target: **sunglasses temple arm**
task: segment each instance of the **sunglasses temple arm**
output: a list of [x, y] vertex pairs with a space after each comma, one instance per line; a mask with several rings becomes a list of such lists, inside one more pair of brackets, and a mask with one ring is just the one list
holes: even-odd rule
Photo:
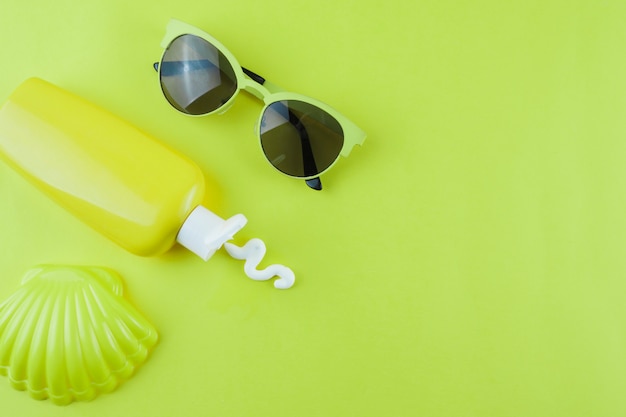
[[[290, 110], [288, 110], [289, 114], [289, 121], [296, 129], [300, 137], [303, 160], [303, 165], [305, 176], [312, 172], [317, 173], [318, 171], [312, 149], [308, 133], [298, 117]], [[322, 184], [319, 176], [305, 181], [308, 187], [317, 190], [322, 190]]]
[[246, 68], [242, 66], [243, 67], [241, 67], [244, 73], [254, 81], [261, 85], [264, 85], [266, 81], [267, 80], [263, 77]]
[[248, 76], [251, 80], [263, 87], [265, 92], [258, 90], [254, 88], [244, 88], [247, 92], [253, 95], [262, 100], [267, 93], [277, 93], [285, 91], [278, 86], [268, 81], [263, 77], [256, 73], [244, 67], [241, 67], [244, 74]]

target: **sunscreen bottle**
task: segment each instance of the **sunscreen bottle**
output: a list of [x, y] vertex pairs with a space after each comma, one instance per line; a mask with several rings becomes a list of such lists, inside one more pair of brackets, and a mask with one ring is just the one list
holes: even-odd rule
[[[38, 78], [31, 78], [22, 83], [10, 96], [0, 110], [0, 157], [31, 183], [79, 219], [130, 252], [143, 256], [158, 255], [168, 250], [177, 242], [206, 261], [248, 222], [241, 213], [224, 220], [202, 205], [205, 200], [205, 186], [203, 174], [195, 163], [112, 114], [79, 97]], [[276, 275], [281, 278], [274, 283], [277, 288], [289, 288], [295, 279], [291, 270], [283, 265], [273, 265], [261, 271], [255, 269], [266, 250], [262, 241], [253, 239], [241, 248], [229, 243], [226, 250], [236, 259], [246, 259], [245, 273], [253, 279], [264, 280]]]

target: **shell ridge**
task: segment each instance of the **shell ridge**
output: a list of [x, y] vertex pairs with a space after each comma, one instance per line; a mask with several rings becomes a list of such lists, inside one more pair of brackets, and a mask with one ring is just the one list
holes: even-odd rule
[[111, 303], [112, 310], [108, 320], [110, 329], [116, 336], [119, 343], [124, 346], [124, 351], [128, 362], [118, 371], [122, 372], [124, 368], [131, 367], [130, 372], [133, 372], [147, 357], [151, 348], [155, 345], [158, 339], [158, 334], [151, 324], [126, 300], [122, 297], [115, 297]]
[[47, 345], [47, 341], [49, 336], [49, 327], [47, 322], [55, 305], [53, 296], [57, 293], [58, 289], [48, 283], [42, 282], [40, 285], [42, 286], [41, 293], [42, 302], [41, 309], [38, 314], [38, 320], [32, 331], [33, 336], [28, 354], [28, 363], [27, 378], [21, 382], [33, 398], [44, 399], [48, 397], [47, 390], [48, 389], [45, 369]]
[[[28, 308], [23, 305], [15, 305], [15, 309], [13, 309], [5, 315], [3, 313], [4, 319], [0, 324], [0, 369], [8, 369], [10, 366], [10, 359], [13, 346], [13, 339], [17, 337], [16, 330], [20, 327], [18, 323], [20, 322], [22, 317], [27, 316]], [[29, 298], [35, 297], [37, 295], [32, 295]]]
[[152, 347], [156, 342], [158, 338], [156, 330], [134, 306], [122, 297], [117, 304], [113, 306], [118, 314], [118, 318], [124, 326], [140, 344], [144, 345], [148, 348]]
[[123, 336], [116, 331], [116, 321], [117, 317], [113, 314], [119, 302], [122, 298], [110, 292], [103, 294], [99, 294], [95, 292], [95, 288], [91, 287], [89, 289], [91, 296], [97, 299], [96, 304], [98, 308], [93, 308], [94, 318], [100, 325], [97, 329], [96, 334], [103, 351], [103, 357], [111, 374], [112, 379], [117, 380], [122, 379], [126, 379], [132, 375], [134, 368], [129, 360], [121, 342], [125, 341]]
[[68, 297], [67, 304], [68, 306], [65, 318], [65, 342], [68, 352], [68, 357], [72, 357], [73, 361], [67, 361], [67, 371], [69, 382], [69, 390], [73, 397], [78, 399], [87, 400], [92, 399], [95, 395], [93, 387], [91, 386], [85, 364], [83, 349], [81, 345], [81, 334], [78, 323], [79, 317], [77, 313], [78, 309], [78, 299], [81, 293], [80, 291], [75, 291]]
[[137, 336], [133, 330], [135, 326], [129, 326], [127, 322], [133, 323], [136, 321], [133, 316], [133, 312], [127, 303], [123, 303], [123, 298], [111, 303], [112, 314], [107, 315], [107, 322], [109, 331], [113, 333], [119, 346], [125, 353], [127, 361], [118, 371], [121, 372], [123, 368], [127, 368], [128, 366], [135, 367], [135, 356], [139, 356], [140, 360], [147, 356], [147, 349], [141, 342], [141, 338]]
[[20, 306], [24, 299], [26, 299], [32, 294], [29, 294], [28, 289], [21, 286], [12, 294], [8, 298], [4, 300], [0, 303], [0, 332], [2, 329], [2, 325], [4, 321], [8, 319]]
[[51, 400], [58, 404], [68, 404], [72, 399], [66, 389], [68, 382], [66, 359], [66, 350], [64, 342], [65, 338], [64, 318], [67, 294], [66, 290], [56, 298], [50, 319], [50, 323], [46, 349], [46, 377], [48, 389], [48, 395]]
[[[116, 355], [107, 358], [111, 372], [117, 376], [125, 379], [131, 376], [142, 362], [148, 357], [149, 347], [155, 344], [158, 338], [154, 329], [123, 297], [112, 293], [102, 294], [94, 294], [94, 288], [89, 288], [91, 295], [98, 298], [98, 313], [104, 317], [101, 337], [105, 337], [113, 351], [118, 351]], [[134, 332], [143, 333], [139, 338]], [[129, 320], [133, 326], [126, 325]], [[141, 321], [145, 322], [142, 327]]]
[[[84, 322], [84, 330], [89, 334], [89, 338], [84, 341], [89, 342], [92, 349], [90, 361], [91, 366], [87, 367], [92, 371], [92, 385], [99, 388], [109, 391], [114, 389], [117, 382], [114, 377], [108, 363], [104, 360], [105, 356], [105, 351], [102, 345], [101, 339], [98, 335], [100, 326], [102, 326], [102, 318], [98, 316], [97, 302], [93, 300], [94, 294], [92, 286], [87, 286], [82, 289], [82, 295], [81, 302], [84, 306], [86, 311], [88, 312], [89, 320]], [[105, 388], [110, 386], [110, 390]]]
[[[54, 291], [54, 288], [50, 289], [45, 285], [43, 291], [34, 291], [28, 299], [29, 303], [22, 304], [19, 313], [14, 316], [9, 325], [5, 330], [0, 341], [0, 362], [6, 363], [8, 369], [7, 376], [12, 386], [19, 390], [24, 390], [27, 388], [26, 379], [27, 371], [25, 368], [27, 361], [25, 358], [29, 355], [31, 345], [22, 350], [18, 349], [28, 340], [28, 336], [34, 333], [34, 326], [36, 329], [35, 318], [39, 322], [41, 316], [45, 315], [46, 311], [50, 306], [50, 299], [48, 296], [49, 291]], [[30, 326], [24, 324], [30, 322]]]
[[[16, 298], [13, 303], [10, 304], [11, 308], [6, 310], [6, 315], [3, 311], [2, 317], [7, 319], [4, 321], [0, 321], [0, 347], [5, 344], [5, 339], [11, 331], [6, 329], [14, 329], [16, 325], [15, 323], [20, 321], [28, 312], [33, 299], [40, 298], [42, 294], [34, 293], [25, 293], [25, 297]], [[10, 305], [8, 303], [5, 307]]]

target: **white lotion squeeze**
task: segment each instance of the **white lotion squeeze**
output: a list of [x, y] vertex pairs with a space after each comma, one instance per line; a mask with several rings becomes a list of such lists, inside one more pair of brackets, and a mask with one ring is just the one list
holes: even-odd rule
[[248, 277], [254, 280], [261, 281], [267, 280], [275, 276], [280, 277], [274, 283], [275, 288], [280, 289], [288, 289], [295, 283], [295, 275], [291, 269], [281, 264], [273, 264], [261, 270], [256, 269], [259, 264], [262, 260], [266, 252], [266, 247], [263, 241], [257, 238], [253, 238], [246, 243], [243, 247], [240, 247], [228, 242], [223, 245], [232, 258], [246, 261], [244, 265], [244, 271]]

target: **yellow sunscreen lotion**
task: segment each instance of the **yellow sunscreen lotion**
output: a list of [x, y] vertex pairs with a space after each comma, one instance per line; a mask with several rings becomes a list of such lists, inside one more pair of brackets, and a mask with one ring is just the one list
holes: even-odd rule
[[[125, 121], [81, 98], [40, 79], [32, 78], [19, 85], [0, 109], [0, 157], [30, 182], [67, 210], [96, 230], [130, 252], [144, 256], [158, 255], [168, 250], [177, 242], [206, 260], [247, 223], [246, 218], [241, 213], [225, 220], [201, 205], [205, 196], [204, 176], [198, 166], [189, 159], [160, 143]], [[271, 265], [279, 268], [281, 279], [275, 282], [276, 288], [289, 288], [293, 283], [292, 271], [281, 265]], [[257, 271], [246, 262], [246, 272], [252, 279], [270, 279], [252, 277]], [[231, 251], [235, 245], [229, 244]]]

